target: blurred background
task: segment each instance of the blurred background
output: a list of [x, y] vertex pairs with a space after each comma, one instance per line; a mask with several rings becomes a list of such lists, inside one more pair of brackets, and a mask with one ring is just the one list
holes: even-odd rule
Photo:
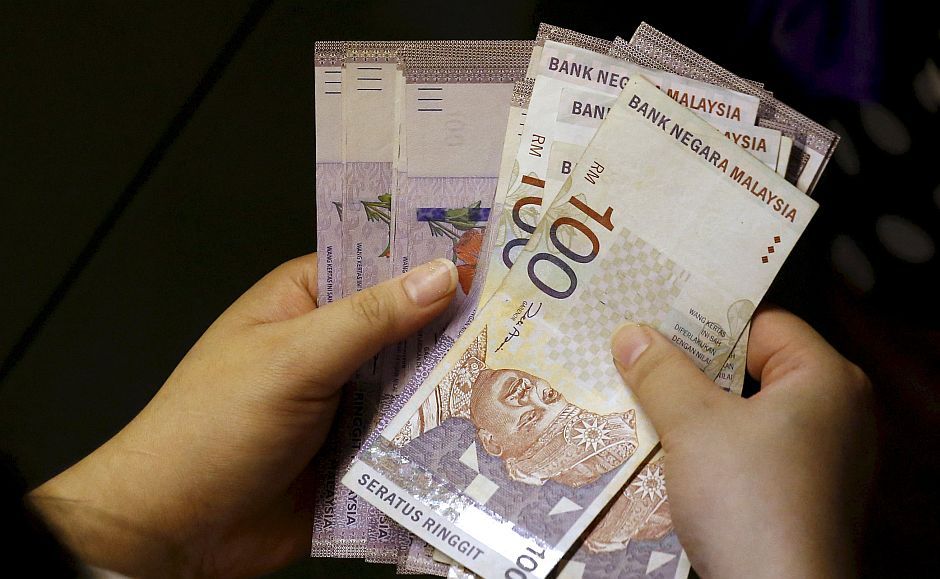
[[[0, 121], [0, 444], [30, 489], [70, 465], [111, 436], [144, 406], [188, 349], [220, 312], [263, 274], [287, 259], [315, 250], [314, 153], [312, 54], [314, 40], [373, 39], [533, 38], [540, 20], [606, 38], [629, 35], [643, 19], [740, 75], [763, 82], [780, 98], [842, 135], [841, 144], [814, 194], [822, 207], [767, 298], [800, 314], [873, 377], [879, 402], [881, 462], [863, 552], [865, 577], [936, 575], [940, 531], [940, 380], [936, 251], [940, 238], [940, 173], [937, 141], [940, 100], [940, 21], [935, 7], [872, 0], [832, 2], [793, 0], [680, 4], [611, 2], [491, 2], [236, 0], [158, 2], [0, 2], [2, 103]], [[276, 577], [307, 577], [330, 573], [390, 576], [394, 570], [358, 562], [317, 560], [299, 563]]]

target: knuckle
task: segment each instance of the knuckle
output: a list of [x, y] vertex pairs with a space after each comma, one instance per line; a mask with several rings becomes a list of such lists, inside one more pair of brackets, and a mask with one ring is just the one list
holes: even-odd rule
[[845, 366], [846, 382], [852, 392], [863, 398], [868, 398], [872, 396], [873, 392], [873, 387], [871, 381], [865, 372], [857, 365], [846, 359]]
[[366, 325], [378, 327], [387, 327], [392, 325], [394, 320], [394, 309], [388, 301], [384, 294], [376, 289], [369, 289], [360, 292], [354, 295], [351, 302], [351, 306], [355, 315], [363, 321]]

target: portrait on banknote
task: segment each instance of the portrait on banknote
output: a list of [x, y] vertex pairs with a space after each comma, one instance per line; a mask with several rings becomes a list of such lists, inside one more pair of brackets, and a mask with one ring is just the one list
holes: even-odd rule
[[485, 327], [461, 358], [457, 366], [449, 372], [411, 420], [392, 441], [400, 447], [425, 434], [449, 419], [469, 420], [477, 430], [477, 439], [487, 453], [504, 461], [506, 475], [510, 480], [531, 485], [543, 485], [549, 480], [571, 487], [582, 487], [626, 462], [637, 448], [636, 419], [632, 409], [622, 413], [596, 414], [569, 402], [544, 379], [524, 371], [511, 368], [491, 368], [486, 366], [487, 331]]

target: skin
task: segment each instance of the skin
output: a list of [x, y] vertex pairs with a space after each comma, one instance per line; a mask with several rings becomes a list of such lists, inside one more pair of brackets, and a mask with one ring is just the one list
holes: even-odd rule
[[[327, 306], [316, 308], [316, 255], [308, 255], [281, 266], [248, 290], [207, 330], [140, 414], [104, 446], [31, 493], [29, 498], [69, 548], [86, 563], [134, 576], [215, 577], [253, 576], [274, 570], [308, 554], [311, 526], [307, 497], [315, 481], [307, 468], [328, 432], [343, 382], [384, 345], [399, 342], [445, 310], [458, 280], [452, 264], [442, 264], [445, 284], [424, 284], [424, 300], [412, 298], [416, 271]], [[854, 501], [870, 472], [870, 389], [866, 378], [801, 321], [782, 311], [769, 311], [755, 317], [749, 347], [749, 370], [763, 381], [761, 393], [746, 402], [720, 393], [679, 351], [650, 329], [628, 328], [650, 342], [638, 359], [621, 356], [622, 371], [661, 435], [667, 455], [667, 484], [676, 528], [697, 570], [705, 577], [841, 576], [852, 572], [851, 530], [857, 521]], [[624, 352], [615, 339], [614, 357]]]
[[875, 439], [871, 384], [863, 372], [844, 358], [805, 322], [782, 309], [765, 309], [754, 316], [748, 347], [747, 371], [761, 382], [760, 392], [747, 400], [723, 393], [692, 364], [689, 358], [655, 330], [640, 326], [622, 328], [613, 340], [613, 354], [626, 384], [631, 387], [660, 437], [664, 449], [667, 491], [675, 529], [697, 572], [704, 577], [847, 577], [855, 575], [856, 540], [872, 474]]
[[153, 399], [132, 422], [96, 451], [31, 493], [32, 502], [66, 544], [83, 562], [137, 577], [253, 576], [274, 570], [310, 553], [311, 521], [303, 490], [310, 491], [314, 482], [305, 470], [326, 437], [345, 380], [384, 345], [395, 343], [418, 330], [444, 310], [452, 298], [457, 278], [453, 264], [436, 264], [447, 285], [432, 303], [420, 307], [412, 302], [401, 279], [393, 280], [327, 306], [316, 308], [317, 255], [308, 255], [283, 264], [252, 287], [218, 318], [182, 360]]

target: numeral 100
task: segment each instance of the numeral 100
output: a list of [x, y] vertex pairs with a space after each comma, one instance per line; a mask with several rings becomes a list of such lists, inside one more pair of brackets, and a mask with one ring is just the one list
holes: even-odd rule
[[[596, 235], [587, 224], [570, 217], [560, 217], [551, 224], [549, 231], [549, 237], [552, 243], [559, 252], [573, 262], [584, 264], [591, 262], [596, 258], [600, 250], [600, 243]], [[532, 256], [527, 266], [528, 275], [533, 284], [544, 293], [557, 299], [564, 299], [573, 294], [577, 287], [578, 282], [576, 272], [566, 261], [554, 254], [545, 252], [541, 252]], [[591, 250], [585, 254], [579, 254], [562, 242], [558, 236], [558, 230], [563, 226], [570, 226], [582, 234], [591, 244]], [[555, 266], [568, 277], [568, 286], [562, 289], [554, 288], [550, 286], [538, 276], [535, 268], [540, 261]], [[614, 209], [609, 206], [602, 215], [577, 198], [573, 196], [567, 201], [582, 212], [588, 217], [611, 232], [613, 228], [611, 218]]]
[[[522, 553], [516, 560], [516, 567], [512, 567], [507, 569], [504, 574], [505, 579], [528, 579], [527, 573], [535, 570], [538, 566], [538, 561], [527, 553]], [[526, 547], [527, 551], [542, 561], [545, 557], [545, 550], [537, 551], [531, 547]]]

